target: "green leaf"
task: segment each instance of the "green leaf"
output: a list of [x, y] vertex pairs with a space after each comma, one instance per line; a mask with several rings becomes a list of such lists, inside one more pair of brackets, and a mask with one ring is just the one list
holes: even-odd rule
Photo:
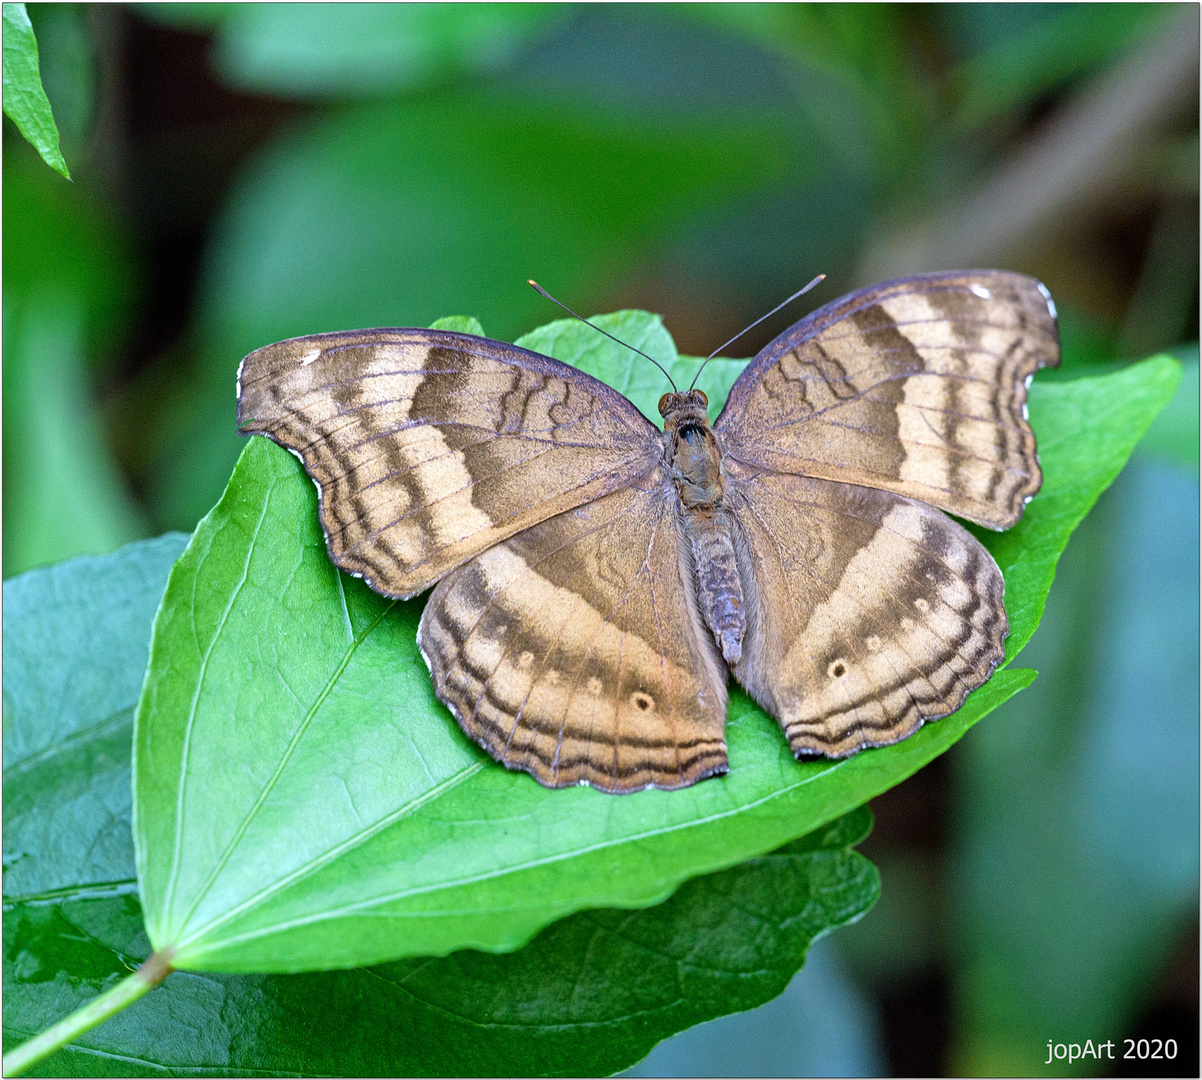
[[448, 316], [435, 320], [431, 325], [431, 329], [447, 330], [480, 336], [484, 336], [484, 331], [482, 325], [476, 318], [467, 316]]
[[[300, 976], [172, 975], [163, 986], [40, 1066], [41, 1075], [268, 1072], [337, 1075], [607, 1073], [630, 1065], [668, 1034], [723, 1013], [756, 1006], [783, 990], [817, 934], [858, 917], [874, 902], [879, 888], [876, 871], [850, 848], [866, 836], [872, 816], [863, 808], [772, 855], [687, 884], [664, 906], [643, 912], [586, 912], [547, 928], [522, 951], [502, 956], [465, 952], [439, 960], [407, 960], [370, 969]], [[120, 982], [150, 951], [134, 887], [134, 859], [129, 837], [131, 711], [139, 689], [153, 612], [185, 537], [174, 535], [22, 575], [4, 585], [6, 893], [4, 927], [4, 1037], [8, 1049]], [[312, 1039], [314, 1015], [323, 1015], [322, 1039]]]
[[46, 163], [66, 178], [71, 178], [59, 148], [59, 135], [39, 72], [37, 43], [24, 3], [4, 3], [3, 8], [3, 110], [14, 122], [23, 135], [38, 151]]
[[[575, 319], [563, 319], [548, 324], [518, 338], [515, 344], [565, 361], [610, 384], [633, 402], [642, 413], [662, 428], [658, 407], [660, 396], [671, 388], [663, 372], [645, 358]], [[642, 351], [662, 365], [677, 387], [686, 389], [701, 370], [697, 383], [712, 404], [724, 402], [735, 380], [749, 361], [717, 357], [702, 370], [703, 359], [677, 355], [675, 344], [660, 316], [637, 310], [624, 310], [613, 314], [593, 316], [590, 321], [629, 346]]]
[[[173, 974], [158, 990], [45, 1062], [33, 1075], [152, 1075], [166, 1070], [236, 1075], [254, 1072], [326, 1075], [605, 1075], [630, 1066], [666, 1036], [715, 1016], [755, 1007], [780, 993], [802, 963], [810, 943], [820, 932], [860, 917], [875, 900], [880, 886], [872, 864], [847, 848], [865, 835], [872, 818], [865, 807], [792, 845], [733, 869], [690, 881], [660, 907], [632, 912], [601, 910], [577, 914], [544, 930], [521, 951], [500, 955], [464, 951], [445, 958], [401, 961], [366, 969], [288, 976]], [[149, 951], [133, 896], [6, 906], [4, 1028], [6, 1046], [35, 1033], [120, 980]], [[314, 1016], [321, 1016], [321, 1038], [313, 1039]]]
[[[151, 661], [135, 728], [135, 838], [148, 933], [155, 948], [172, 948], [177, 966], [190, 969], [282, 971], [355, 965], [464, 948], [513, 949], [546, 924], [581, 908], [646, 906], [664, 900], [687, 878], [743, 862], [843, 814], [913, 773], [1034, 676], [1029, 672], [1001, 672], [959, 712], [895, 747], [840, 761], [794, 762], [777, 725], [740, 693], [732, 698], [728, 727], [731, 773], [680, 792], [648, 791], [616, 799], [584, 787], [552, 792], [495, 764], [465, 738], [435, 698], [413, 639], [422, 603], [387, 602], [330, 566], [316, 518], [316, 493], [293, 458], [263, 439], [248, 444], [224, 498], [202, 524], [172, 574], [156, 624]], [[608, 375], [618, 382], [631, 367], [623, 349]], [[644, 315], [624, 320], [655, 330]]]
[[63, 889], [121, 887], [133, 892], [128, 763], [133, 718], [149, 650], [149, 633], [169, 569], [184, 547], [186, 536], [170, 534], [153, 541], [133, 544], [102, 558], [84, 557], [8, 580], [3, 585], [4, 858], [4, 896], [36, 901]]
[[60, 4], [39, 3], [27, 10], [38, 42], [39, 64], [43, 88], [53, 104], [53, 112], [60, 136], [60, 146], [70, 149], [86, 145], [95, 109], [98, 78], [98, 61], [91, 25], [91, 14], [84, 4]]

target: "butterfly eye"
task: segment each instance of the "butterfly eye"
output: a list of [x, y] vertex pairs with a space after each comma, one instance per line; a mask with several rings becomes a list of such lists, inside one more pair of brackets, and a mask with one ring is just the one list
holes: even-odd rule
[[661, 416], [667, 418], [670, 400], [674, 395], [669, 392], [661, 396], [658, 405], [658, 410]]
[[694, 389], [693, 394], [699, 399], [700, 403], [703, 407], [708, 407], [708, 399], [705, 393], [699, 389]]

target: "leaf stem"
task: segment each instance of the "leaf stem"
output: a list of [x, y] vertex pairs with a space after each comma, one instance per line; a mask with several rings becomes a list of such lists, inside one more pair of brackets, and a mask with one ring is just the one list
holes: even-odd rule
[[171, 950], [155, 951], [135, 972], [75, 1012], [3, 1056], [2, 1070], [5, 1077], [17, 1076], [105, 1020], [126, 1008], [164, 980], [173, 970], [170, 962]]

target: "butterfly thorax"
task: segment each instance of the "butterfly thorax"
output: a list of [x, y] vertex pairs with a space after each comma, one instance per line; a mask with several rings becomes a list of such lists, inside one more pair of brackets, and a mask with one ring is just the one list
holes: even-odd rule
[[691, 510], [710, 511], [721, 502], [724, 486], [721, 465], [721, 451], [708, 421], [706, 397], [701, 391], [694, 390], [686, 394], [672, 393], [662, 396], [659, 407], [665, 421], [665, 439], [667, 462], [685, 508]]
[[725, 482], [721, 466], [722, 457], [717, 438], [708, 422], [706, 397], [702, 391], [665, 394], [658, 405], [664, 418], [667, 464], [680, 496], [681, 522], [691, 550], [699, 607], [727, 664], [733, 667], [741, 659], [743, 638], [746, 630], [745, 604], [733, 538], [734, 523], [724, 504]]

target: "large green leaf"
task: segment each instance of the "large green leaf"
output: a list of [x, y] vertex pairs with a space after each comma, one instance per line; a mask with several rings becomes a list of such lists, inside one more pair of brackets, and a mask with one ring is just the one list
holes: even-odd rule
[[[862, 915], [878, 894], [877, 873], [865, 859], [847, 849], [866, 833], [871, 817], [862, 809], [777, 853], [687, 884], [664, 905], [650, 910], [585, 912], [553, 925], [519, 952], [500, 956], [466, 952], [439, 960], [406, 960], [370, 969], [296, 976], [173, 974], [162, 987], [40, 1067], [41, 1074], [302, 1073], [330, 1075], [604, 1073], [630, 1065], [662, 1037], [702, 1020], [759, 1004], [783, 990], [816, 934]], [[129, 829], [131, 715], [141, 682], [153, 612], [185, 538], [178, 534], [21, 576], [5, 584], [5, 804], [4, 1033], [9, 1048], [120, 981], [150, 951], [137, 901]], [[314, 1016], [321, 1016], [321, 1038], [314, 1039]]]
[[[224, 498], [201, 525], [172, 575], [158, 621], [137, 728], [135, 822], [141, 888], [150, 940], [188, 969], [295, 970], [352, 965], [463, 948], [513, 949], [551, 920], [583, 908], [656, 904], [687, 878], [745, 861], [842, 814], [912, 773], [1033, 676], [1031, 672], [1001, 671], [956, 714], [899, 745], [838, 762], [794, 762], [775, 724], [742, 695], [733, 696], [728, 727], [731, 773], [679, 793], [649, 791], [616, 799], [584, 788], [549, 793], [525, 775], [508, 773], [470, 744], [435, 699], [413, 639], [421, 604], [385, 602], [329, 565], [315, 514], [315, 492], [291, 457], [261, 439], [247, 447]], [[1034, 503], [1023, 548], [991, 536], [1009, 578], [1016, 639], [1029, 634], [1071, 527], [1110, 479], [1175, 384], [1178, 365], [1165, 358], [1111, 377], [1050, 386], [1034, 395], [1049, 488]], [[629, 353], [614, 344], [615, 369], [596, 355], [584, 359], [617, 383], [632, 369]], [[630, 315], [611, 324], [639, 341], [654, 336], [646, 316]]]
[[741, 695], [732, 704], [729, 734], [732, 775], [680, 792], [650, 791], [618, 798], [582, 788], [553, 792], [496, 765], [467, 740], [435, 699], [414, 639], [421, 602], [387, 602], [331, 567], [316, 520], [314, 489], [291, 457], [264, 439], [248, 444], [226, 496], [198, 530], [172, 573], [156, 625], [135, 740], [135, 832], [148, 932], [155, 948], [173, 948], [177, 967], [213, 970], [294, 970], [352, 965], [464, 947], [514, 948], [544, 924], [580, 908], [658, 903], [688, 877], [742, 862], [847, 811], [920, 767], [1031, 675], [1006, 672], [956, 716], [891, 752], [805, 766], [794, 762], [777, 727]]
[[3, 8], [3, 110], [14, 122], [23, 135], [38, 151], [44, 161], [64, 177], [70, 179], [68, 168], [59, 147], [59, 135], [39, 72], [37, 43], [24, 3], [4, 3]]

